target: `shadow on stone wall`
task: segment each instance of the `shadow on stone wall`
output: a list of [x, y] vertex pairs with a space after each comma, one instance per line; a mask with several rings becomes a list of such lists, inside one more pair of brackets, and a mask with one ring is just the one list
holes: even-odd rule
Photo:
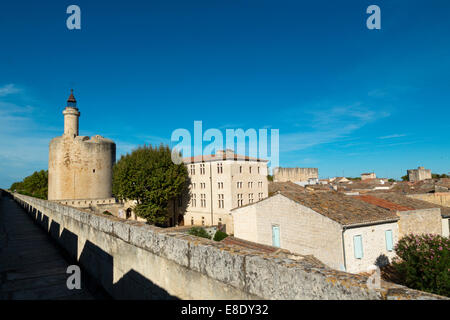
[[130, 270], [114, 284], [114, 257], [90, 241], [86, 241], [79, 258], [77, 260], [78, 246], [78, 236], [69, 230], [64, 228], [60, 234], [61, 225], [53, 220], [49, 225], [49, 218], [39, 210], [28, 205], [23, 208], [35, 222], [45, 230], [49, 232], [50, 238], [63, 248], [64, 254], [69, 263], [79, 265], [82, 273], [82, 287], [86, 287], [95, 297], [102, 299], [109, 299], [113, 297], [117, 299], [130, 300], [175, 300], [179, 298], [171, 295], [165, 290], [151, 281], [141, 274], [133, 269]]
[[116, 299], [131, 300], [173, 300], [178, 298], [171, 295], [165, 290], [151, 281], [135, 270], [131, 269], [114, 284], [114, 258], [109, 254], [96, 245], [89, 241], [86, 241], [78, 262], [89, 275], [100, 282], [101, 286]]

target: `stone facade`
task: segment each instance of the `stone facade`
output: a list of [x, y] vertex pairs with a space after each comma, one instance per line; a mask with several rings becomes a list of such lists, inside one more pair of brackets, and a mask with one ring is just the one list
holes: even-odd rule
[[306, 182], [310, 180], [310, 179], [314, 180], [318, 179], [318, 168], [287, 168], [278, 167], [273, 170], [274, 182], [285, 182], [289, 181], [294, 182]]
[[184, 215], [184, 225], [225, 225], [227, 233], [233, 234], [233, 221], [230, 213], [231, 209], [261, 200], [268, 196], [268, 183], [267, 179], [268, 169], [266, 160], [252, 159], [246, 159], [240, 156], [234, 155], [234, 151], [228, 151], [230, 158], [226, 157], [225, 151], [218, 151], [215, 157], [211, 156], [205, 157], [200, 160], [188, 161], [191, 159], [184, 159], [189, 174], [190, 184], [190, 188], [189, 195], [183, 199], [183, 203], [177, 203], [177, 207], [182, 207], [186, 204], [185, 212], [179, 212]]
[[[394, 252], [387, 250], [385, 230], [392, 230], [394, 245], [398, 238], [398, 228], [395, 221], [387, 221], [380, 223], [368, 223], [355, 226], [345, 226], [327, 217], [280, 194], [276, 195], [250, 206], [233, 209], [233, 215], [235, 230], [235, 237], [267, 245], [272, 245], [272, 226], [278, 226], [280, 234], [280, 247], [295, 253], [306, 255], [312, 255], [330, 267], [336, 269], [354, 273], [367, 271], [369, 267], [373, 266], [377, 257], [383, 254], [390, 258], [394, 256]], [[353, 239], [355, 235], [362, 235], [363, 253], [362, 258], [355, 258]]]
[[112, 168], [115, 162], [116, 146], [112, 140], [106, 139], [98, 135], [92, 137], [82, 136], [78, 136], [78, 120], [80, 113], [77, 108], [75, 99], [71, 93], [68, 101], [68, 105], [64, 111], [64, 134], [51, 140], [49, 148], [49, 159], [48, 200], [97, 199], [108, 199], [112, 197]]
[[[433, 198], [433, 194], [422, 194], [404, 195], [393, 193], [375, 193], [376, 197], [384, 199], [392, 204], [388, 206], [390, 210], [394, 210], [399, 217], [399, 233], [401, 237], [409, 233], [418, 234], [425, 234], [430, 233], [448, 237], [450, 232], [449, 227], [450, 211], [449, 207], [440, 205], [439, 198]], [[437, 200], [439, 201], [423, 201], [430, 196], [432, 200]], [[378, 202], [378, 206], [383, 206], [383, 202]]]
[[407, 170], [408, 178], [410, 182], [414, 182], [424, 180], [433, 178], [432, 177], [431, 171], [430, 169], [426, 169], [423, 167], [418, 167], [418, 169], [415, 169]]
[[376, 179], [376, 174], [372, 172], [373, 173], [362, 173], [361, 176], [361, 180]]
[[[366, 271], [375, 264], [377, 258], [384, 254], [391, 262], [395, 254], [394, 250], [387, 247], [386, 242], [386, 231], [391, 231], [392, 233], [393, 247], [399, 241], [399, 231], [398, 224], [395, 222], [385, 223], [375, 224], [364, 226], [360, 226], [352, 228], [346, 228], [343, 234], [345, 246], [345, 257], [346, 271], [354, 273], [364, 271]], [[355, 256], [354, 243], [354, 236], [361, 236], [362, 242], [362, 258], [358, 258]]]
[[342, 247], [342, 231], [339, 224], [279, 194], [277, 194], [265, 200], [250, 206], [234, 209], [233, 214], [235, 237], [254, 242], [272, 246], [272, 226], [275, 225], [279, 227], [280, 233], [280, 247], [289, 251], [304, 255], [312, 255], [327, 265], [335, 269], [342, 270], [344, 265]]
[[418, 194], [413, 194], [407, 196], [409, 197], [432, 203], [443, 206], [450, 207], [450, 192], [438, 192], [434, 193]]
[[410, 233], [413, 233], [418, 235], [431, 233], [432, 234], [442, 235], [442, 219], [441, 210], [438, 208], [433, 208], [431, 209], [425, 209], [405, 211], [398, 211], [397, 213], [400, 218], [399, 223], [399, 232], [401, 237], [406, 235]]

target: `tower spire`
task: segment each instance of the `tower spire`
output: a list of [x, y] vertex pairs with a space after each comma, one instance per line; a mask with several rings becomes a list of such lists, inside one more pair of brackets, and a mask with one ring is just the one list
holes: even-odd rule
[[67, 101], [68, 105], [66, 106], [76, 108], [76, 104], [77, 102], [73, 94], [73, 89], [71, 89], [71, 93]]

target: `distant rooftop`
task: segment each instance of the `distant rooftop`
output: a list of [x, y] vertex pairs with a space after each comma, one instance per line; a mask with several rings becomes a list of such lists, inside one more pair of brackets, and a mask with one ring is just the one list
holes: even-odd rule
[[408, 207], [412, 210], [440, 208], [441, 210], [441, 214], [446, 217], [450, 215], [450, 207], [440, 206], [440, 205], [412, 198], [401, 194], [393, 193], [388, 193], [381, 192], [377, 193], [372, 193], [373, 196], [379, 198], [387, 200], [398, 205]]
[[183, 158], [183, 162], [186, 163], [211, 162], [212, 161], [237, 160], [250, 161], [265, 162], [269, 161], [264, 159], [259, 158], [236, 154], [233, 150], [228, 149], [226, 150], [218, 150], [215, 155], [202, 155], [190, 157]]
[[325, 216], [343, 225], [362, 224], [367, 223], [387, 221], [394, 221], [398, 220], [398, 216], [392, 211], [376, 205], [362, 201], [356, 198], [332, 191], [328, 192], [308, 192], [302, 187], [290, 182], [279, 182], [277, 183], [271, 183], [271, 192], [276, 192]]
[[381, 199], [377, 197], [375, 197], [371, 195], [359, 195], [361, 196], [356, 196], [354, 197], [367, 203], [369, 203], [375, 205], [379, 207], [393, 211], [407, 211], [414, 210], [414, 208], [397, 204], [384, 199]]

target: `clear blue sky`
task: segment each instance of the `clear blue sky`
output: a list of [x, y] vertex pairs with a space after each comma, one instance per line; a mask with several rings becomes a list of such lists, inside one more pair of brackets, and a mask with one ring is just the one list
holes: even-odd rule
[[[450, 172], [450, 18], [450, 1], [349, 0], [333, 1], [195, 0], [39, 1], [1, 1], [0, 8], [0, 187], [6, 187], [34, 171], [47, 168], [49, 140], [63, 132], [63, 112], [70, 88], [74, 88], [81, 114], [80, 135], [100, 134], [116, 141], [119, 156], [140, 144], [169, 142], [173, 130], [179, 128], [193, 129], [193, 120], [201, 120], [206, 128], [271, 128], [280, 130], [280, 166], [318, 167], [320, 176], [358, 176], [361, 172], [374, 171], [380, 176], [399, 178], [407, 169], [422, 165], [438, 173]], [[71, 31], [66, 28], [66, 7], [71, 4], [80, 5], [82, 13], [82, 30]], [[365, 9], [373, 3], [381, 7], [381, 30], [367, 30]]]

